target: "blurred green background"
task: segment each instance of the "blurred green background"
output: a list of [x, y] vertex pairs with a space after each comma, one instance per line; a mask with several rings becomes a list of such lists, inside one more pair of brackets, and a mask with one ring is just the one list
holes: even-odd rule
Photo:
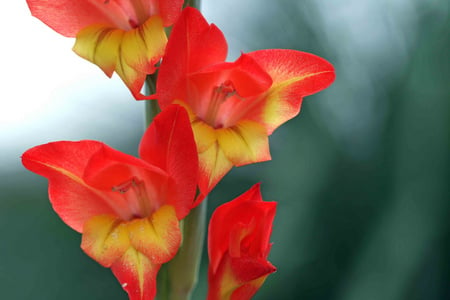
[[[240, 53], [267, 48], [290, 48], [314, 53], [334, 63], [337, 76], [335, 83], [325, 91], [306, 98], [300, 115], [280, 128], [270, 139], [273, 161], [234, 169], [210, 195], [209, 213], [222, 202], [230, 200], [261, 181], [264, 199], [279, 201], [272, 237], [273, 245], [270, 260], [279, 270], [270, 276], [254, 299], [363, 300], [450, 299], [450, 168], [449, 41], [448, 0], [381, 0], [349, 1], [327, 0], [230, 1], [205, 0], [202, 8], [208, 20], [223, 30], [230, 46], [230, 59], [235, 59]], [[59, 36], [27, 15], [27, 28], [17, 37], [12, 26], [1, 26], [9, 45], [15, 40], [31, 41], [27, 48], [2, 47], [2, 57], [17, 64], [2, 88], [18, 83], [22, 88], [2, 97], [2, 118], [12, 114], [7, 103], [30, 103], [42, 96], [35, 88], [51, 85], [50, 101], [19, 123], [1, 122], [0, 132], [2, 154], [0, 160], [0, 299], [59, 299], [127, 299], [111, 273], [86, 256], [79, 248], [80, 236], [63, 224], [52, 210], [46, 195], [46, 180], [22, 169], [19, 157], [29, 147], [53, 140], [70, 139], [97, 139], [125, 152], [135, 155], [143, 126], [143, 105], [132, 100], [117, 78], [105, 79], [99, 70], [69, 52], [72, 41]], [[92, 72], [75, 80], [70, 78], [58, 83], [38, 76], [45, 69], [63, 78], [72, 74], [68, 60]], [[32, 37], [40, 31], [66, 43], [62, 46], [42, 45]], [[62, 51], [57, 47], [65, 48], [69, 58], [39, 61], [38, 52]], [[194, 299], [204, 299], [206, 282], [203, 276]], [[28, 15], [26, 4], [14, 5], [14, 12]], [[40, 62], [40, 69], [30, 68], [26, 58]], [[206, 256], [201, 275], [205, 276]]]

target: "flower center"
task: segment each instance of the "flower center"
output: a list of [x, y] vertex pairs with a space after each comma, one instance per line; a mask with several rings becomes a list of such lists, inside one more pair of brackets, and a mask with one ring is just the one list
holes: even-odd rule
[[134, 177], [131, 179], [113, 187], [112, 186], [112, 191], [121, 194], [124, 198], [128, 205], [131, 211], [132, 216], [131, 219], [138, 218], [146, 217], [151, 215], [152, 209], [150, 200], [144, 182]]
[[148, 18], [148, 13], [145, 8], [143, 2], [140, 0], [131, 0], [130, 2], [133, 8], [134, 8], [135, 20], [130, 19], [129, 21], [131, 26], [135, 28], [141, 24], [145, 23], [145, 22]]
[[209, 105], [205, 116], [204, 121], [215, 128], [219, 128], [223, 127], [223, 123], [218, 118], [218, 114], [223, 103], [227, 102], [227, 99], [237, 94], [237, 92], [233, 84], [230, 80], [226, 80], [226, 81], [219, 85], [214, 87], [212, 91]]
[[[148, 10], [149, 8], [145, 6], [141, 0], [117, 1], [119, 0], [99, 0], [103, 5], [102, 10], [106, 13], [104, 14], [110, 15], [112, 21], [116, 23], [119, 27], [125, 30], [129, 30], [131, 26], [131, 28], [136, 28], [140, 25], [144, 23], [149, 17], [150, 12]], [[124, 20], [127, 24], [124, 24]], [[120, 16], [115, 15], [119, 14]]]

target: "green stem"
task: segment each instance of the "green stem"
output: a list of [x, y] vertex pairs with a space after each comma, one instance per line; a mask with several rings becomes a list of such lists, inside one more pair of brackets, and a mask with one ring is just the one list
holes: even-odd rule
[[157, 297], [155, 297], [159, 300], [162, 300], [169, 299], [170, 291], [170, 283], [168, 277], [168, 271], [167, 264], [163, 265], [162, 265], [157, 275]]
[[[150, 124], [154, 118], [160, 111], [157, 100], [145, 100], [145, 128], [147, 128]], [[154, 94], [156, 91], [156, 87], [157, 73], [153, 73], [155, 74], [147, 75], [145, 82], [145, 91], [146, 95]]]
[[191, 210], [190, 214], [181, 222], [181, 226], [183, 235], [183, 242], [176, 256], [170, 261], [162, 266], [158, 274], [157, 283], [158, 287], [158, 300], [190, 300], [194, 289], [198, 280], [198, 275], [204, 241], [206, 224], [207, 198], [202, 203], [195, 208]]
[[184, 8], [185, 7], [189, 6], [194, 7], [198, 9], [200, 9], [201, 1], [202, 0], [186, 0], [184, 4]]
[[176, 283], [171, 285], [171, 293], [170, 300], [188, 300], [191, 298], [191, 294], [197, 283], [200, 263], [202, 255], [205, 233], [206, 224], [207, 198], [202, 203], [191, 211], [189, 215], [183, 220], [183, 234], [184, 238], [183, 243], [174, 259], [168, 264], [168, 276], [171, 283]]

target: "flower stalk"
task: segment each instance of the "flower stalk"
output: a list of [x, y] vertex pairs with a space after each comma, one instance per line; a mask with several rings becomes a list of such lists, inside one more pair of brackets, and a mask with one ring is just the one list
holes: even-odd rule
[[158, 275], [158, 300], [190, 300], [194, 289], [198, 280], [198, 275], [204, 241], [206, 222], [207, 201], [205, 200], [195, 208], [191, 210], [190, 214], [182, 221], [181, 225], [183, 237], [182, 244], [176, 256], [169, 262], [163, 265]]
[[184, 7], [191, 6], [189, 7], [193, 7], [199, 9], [200, 9], [201, 1], [202, 0], [186, 0], [184, 4]]
[[[145, 101], [145, 128], [147, 128], [151, 123], [155, 117], [160, 111], [160, 109], [156, 100], [147, 100], [149, 101]], [[155, 94], [156, 90], [157, 71], [156, 73], [147, 76], [146, 78], [144, 87], [146, 95], [150, 95]]]

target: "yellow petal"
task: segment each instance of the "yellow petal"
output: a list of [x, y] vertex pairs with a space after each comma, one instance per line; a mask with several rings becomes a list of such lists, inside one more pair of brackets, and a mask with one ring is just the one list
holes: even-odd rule
[[174, 207], [166, 205], [160, 208], [149, 217], [145, 218], [139, 218], [128, 221], [123, 221], [112, 216], [106, 215], [95, 216], [86, 222], [83, 229], [81, 248], [91, 257], [105, 267], [109, 267], [123, 255], [127, 251], [132, 248], [146, 256], [154, 264], [161, 264], [171, 259], [177, 252], [181, 242], [181, 233], [178, 221]]
[[128, 223], [128, 230], [130, 234], [130, 240], [133, 247], [138, 251], [149, 257], [153, 264], [161, 264], [166, 262], [175, 256], [179, 248], [181, 241], [181, 232], [179, 226], [179, 224], [174, 207], [166, 205], [157, 210], [151, 217], [143, 219], [137, 219], [133, 220]]
[[110, 78], [115, 69], [119, 55], [119, 50], [125, 31], [108, 27], [101, 25], [92, 25], [81, 30], [77, 35], [76, 42], [73, 48], [74, 51], [80, 56], [99, 66], [105, 73]]
[[192, 122], [192, 126], [199, 154], [200, 174], [200, 181], [199, 185], [203, 194], [207, 194], [232, 167], [263, 161], [270, 160], [270, 156], [267, 133], [265, 127], [253, 121], [242, 121], [233, 127], [216, 129], [196, 117]]
[[163, 56], [167, 39], [161, 18], [158, 16], [153, 16], [140, 26], [125, 33], [122, 43], [121, 52], [121, 62], [131, 67], [137, 71], [149, 74], [154, 72], [156, 68], [154, 66], [160, 59]]
[[127, 31], [102, 25], [92, 25], [85, 28], [78, 33], [76, 38], [76, 42], [73, 49], [77, 54], [97, 65], [110, 77], [114, 71], [118, 74], [136, 98], [141, 98], [142, 94], [140, 93], [145, 79], [148, 74], [152, 74], [156, 70], [155, 66], [163, 56], [167, 40], [162, 21], [159, 16], [153, 16], [137, 28]]
[[195, 141], [196, 139], [197, 150], [200, 154], [210, 149], [213, 144], [216, 143], [217, 138], [215, 129], [206, 123], [198, 119], [192, 122], [192, 127], [194, 135]]
[[268, 130], [269, 135], [279, 126], [295, 116], [299, 114], [303, 98], [300, 96], [295, 96], [293, 90], [297, 81], [301, 81], [303, 77], [297, 77], [281, 83], [277, 83], [272, 86], [266, 96], [263, 106], [263, 112], [262, 116]]
[[208, 149], [201, 153], [199, 153], [199, 169], [200, 176], [199, 185], [201, 192], [206, 196], [212, 189], [234, 165], [229, 161], [220, 147], [218, 143], [213, 143]]
[[128, 231], [125, 224], [115, 217], [107, 215], [103, 215], [99, 216], [95, 216], [85, 223], [83, 230], [81, 248], [92, 258], [105, 267], [109, 267], [123, 255], [130, 246]]
[[161, 207], [148, 218], [139, 218], [128, 221], [124, 221], [108, 215], [95, 216], [84, 224], [81, 248], [90, 256], [105, 267], [111, 267], [113, 272], [129, 295], [130, 300], [154, 299], [156, 291], [156, 275], [161, 265], [174, 257], [178, 250], [181, 242], [181, 232], [174, 207], [167, 205]]
[[270, 160], [270, 156], [268, 140], [268, 136], [265, 127], [255, 122], [249, 121], [242, 121], [233, 127], [217, 129], [217, 137], [220, 148], [222, 149], [224, 154], [235, 166], [239, 166], [252, 163]]

